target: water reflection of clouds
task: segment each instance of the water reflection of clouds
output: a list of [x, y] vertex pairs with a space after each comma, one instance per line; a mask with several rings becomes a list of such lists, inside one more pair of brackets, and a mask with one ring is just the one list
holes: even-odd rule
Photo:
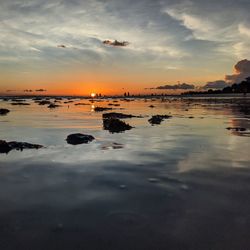
[[[148, 108], [148, 102], [141, 101], [127, 102], [119, 101], [125, 109], [124, 113], [146, 116], [142, 118], [134, 118], [126, 121], [136, 128], [125, 133], [117, 134], [112, 134], [102, 130], [102, 113], [91, 112], [90, 105], [74, 106], [79, 100], [67, 106], [51, 111], [36, 104], [31, 105], [31, 113], [27, 112], [27, 107], [15, 107], [8, 117], [9, 122], [0, 127], [0, 132], [5, 136], [0, 139], [24, 141], [42, 144], [47, 148], [37, 151], [29, 150], [21, 152], [14, 151], [7, 155], [0, 155], [0, 162], [20, 160], [30, 161], [34, 158], [42, 162], [54, 162], [71, 164], [73, 162], [81, 162], [85, 163], [94, 162], [98, 163], [111, 160], [142, 164], [165, 164], [166, 168], [184, 171], [195, 168], [207, 168], [219, 166], [245, 166], [249, 158], [247, 153], [242, 152], [243, 146], [247, 148], [248, 141], [241, 138], [230, 136], [224, 125], [231, 119], [231, 126], [241, 126], [249, 128], [249, 120], [240, 118], [239, 114], [232, 111], [230, 104], [197, 103], [189, 101], [174, 101], [168, 102], [154, 101], [155, 109]], [[71, 146], [67, 145], [65, 141], [66, 136], [74, 132], [92, 134], [98, 140], [87, 145]], [[173, 118], [164, 122], [159, 126], [150, 126], [147, 120], [150, 115], [167, 113], [174, 114]], [[115, 143], [123, 145], [122, 148], [116, 148]], [[109, 101], [103, 101], [102, 106], [108, 105]], [[189, 115], [194, 115], [194, 119], [188, 119]], [[200, 119], [201, 115], [205, 119]], [[9, 105], [4, 103], [5, 107]], [[94, 102], [91, 107], [94, 108]], [[242, 160], [238, 159], [240, 155]], [[109, 150], [101, 150], [104, 148]]]

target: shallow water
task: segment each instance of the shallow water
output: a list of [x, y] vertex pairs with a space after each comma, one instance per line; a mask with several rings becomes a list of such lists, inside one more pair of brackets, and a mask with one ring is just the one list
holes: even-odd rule
[[[106, 107], [115, 100], [90, 101], [77, 99], [68, 104], [60, 103], [61, 107], [52, 110], [28, 100], [31, 106], [11, 106], [11, 102], [0, 101], [0, 107], [12, 110], [7, 116], [0, 116], [0, 139], [22, 141], [45, 145], [44, 149], [36, 150], [12, 151], [8, 154], [0, 154], [0, 213], [1, 249], [49, 249], [250, 249], [250, 240], [247, 235], [250, 229], [250, 156], [249, 152], [250, 132], [249, 99], [232, 98], [218, 99], [182, 99], [135, 99], [131, 101], [118, 100], [120, 107], [113, 107], [116, 112], [143, 116], [143, 118], [134, 118], [124, 120], [135, 128], [123, 133], [112, 134], [102, 128], [102, 112], [93, 112], [96, 106]], [[65, 140], [68, 134], [80, 132], [93, 135], [97, 140], [85, 145], [69, 146]], [[151, 126], [147, 119], [156, 114], [173, 115], [159, 125]], [[246, 131], [236, 131], [225, 129], [229, 127], [244, 127]], [[74, 106], [80, 102], [88, 104], [83, 106]]]

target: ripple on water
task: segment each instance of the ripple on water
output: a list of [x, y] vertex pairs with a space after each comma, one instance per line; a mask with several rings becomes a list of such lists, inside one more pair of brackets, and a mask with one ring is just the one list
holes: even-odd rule
[[127, 229], [131, 230], [132, 229], [137, 229], [146, 226], [147, 222], [147, 217], [138, 213], [131, 211], [116, 211], [118, 212], [113, 212], [107, 215], [109, 222], [110, 225], [116, 228], [123, 229]]

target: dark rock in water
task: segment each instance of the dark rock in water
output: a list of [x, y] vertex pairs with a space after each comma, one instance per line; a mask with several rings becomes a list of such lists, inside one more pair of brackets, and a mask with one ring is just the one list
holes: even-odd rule
[[109, 132], [114, 133], [124, 132], [124, 131], [132, 129], [133, 127], [126, 123], [118, 119], [114, 118], [111, 118], [107, 119], [103, 119], [103, 126], [104, 130], [108, 130]]
[[246, 128], [240, 127], [229, 127], [225, 129], [238, 132], [242, 132], [246, 131]]
[[104, 107], [95, 107], [94, 110], [96, 112], [100, 112], [110, 110], [112, 110], [112, 108]]
[[10, 152], [10, 151], [15, 149], [16, 150], [20, 150], [22, 151], [24, 149], [39, 149], [44, 147], [41, 145], [36, 144], [32, 144], [25, 142], [18, 142], [14, 141], [8, 142], [1, 140], [0, 141], [0, 153], [6, 153]]
[[124, 119], [129, 118], [138, 117], [140, 116], [135, 116], [130, 114], [126, 114], [114, 112], [110, 112], [112, 113], [106, 113], [102, 115], [103, 119], [113, 118], [118, 119]]
[[88, 105], [90, 104], [82, 103], [76, 103], [75, 106], [84, 105]]
[[31, 100], [37, 101], [41, 101], [43, 99], [39, 97], [36, 97]]
[[76, 145], [86, 143], [88, 143], [94, 140], [95, 139], [92, 135], [88, 135], [79, 133], [74, 133], [76, 134], [72, 134], [68, 135], [66, 140], [68, 144]]
[[6, 141], [0, 140], [0, 153], [7, 153], [12, 150], [8, 143]]
[[161, 123], [163, 120], [171, 118], [173, 116], [165, 115], [155, 115], [153, 116], [148, 120], [150, 124], [151, 123], [153, 125], [157, 124], [161, 124]]
[[8, 109], [0, 109], [0, 115], [5, 115], [10, 112]]
[[151, 108], [155, 108], [155, 106], [153, 105], [148, 106]]
[[11, 148], [12, 149], [20, 150], [22, 151], [24, 149], [39, 149], [44, 147], [41, 145], [28, 143], [26, 142], [22, 142], [10, 141], [12, 142], [8, 142], [8, 144]]
[[41, 100], [43, 101], [38, 101], [36, 102], [40, 105], [50, 105], [51, 103], [51, 102], [47, 100]]
[[24, 105], [22, 106], [26, 105], [24, 106], [30, 105], [30, 103], [16, 102], [10, 104], [13, 105], [21, 105], [19, 106]]
[[116, 104], [110, 103], [107, 105], [112, 106], [116, 106], [116, 107], [120, 106], [120, 104]]
[[54, 108], [60, 107], [60, 105], [54, 104], [52, 103], [47, 107], [51, 109]]

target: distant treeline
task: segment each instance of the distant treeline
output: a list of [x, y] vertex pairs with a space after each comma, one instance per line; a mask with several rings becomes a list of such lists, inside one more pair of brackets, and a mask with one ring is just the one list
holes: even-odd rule
[[230, 86], [226, 87], [221, 90], [216, 90], [210, 89], [206, 91], [190, 91], [180, 94], [183, 95], [189, 95], [206, 94], [219, 94], [240, 93], [244, 93], [242, 94], [250, 93], [250, 77], [249, 77], [244, 81], [243, 81], [240, 83], [235, 83]]

